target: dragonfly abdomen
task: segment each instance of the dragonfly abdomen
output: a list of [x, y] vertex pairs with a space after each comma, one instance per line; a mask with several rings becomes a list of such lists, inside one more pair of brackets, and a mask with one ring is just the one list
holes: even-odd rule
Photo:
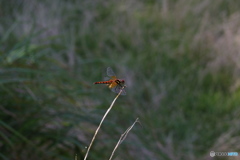
[[111, 81], [102, 81], [98, 82], [93, 83], [95, 84], [111, 84], [113, 82]]

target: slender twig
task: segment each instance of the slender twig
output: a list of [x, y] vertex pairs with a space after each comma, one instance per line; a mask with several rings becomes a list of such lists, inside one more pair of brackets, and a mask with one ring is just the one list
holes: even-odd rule
[[89, 152], [92, 145], [99, 130], [103, 122], [108, 114], [112, 108], [115, 102], [119, 96], [122, 92], [123, 90], [126, 86], [124, 85], [113, 101], [108, 109], [104, 115], [97, 129], [96, 130], [94, 135], [88, 148], [86, 154], [84, 158], [84, 160], [86, 160]]
[[133, 124], [122, 134], [120, 138], [113, 151], [109, 159], [110, 160], [111, 160], [116, 150], [120, 144], [124, 141], [128, 134], [135, 124], [135, 123], [139, 122], [138, 119], [138, 117]]

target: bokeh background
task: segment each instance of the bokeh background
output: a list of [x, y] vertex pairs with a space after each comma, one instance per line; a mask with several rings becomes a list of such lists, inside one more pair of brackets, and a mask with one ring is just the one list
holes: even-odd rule
[[[112, 67], [119, 78], [125, 78], [127, 95], [119, 98], [104, 122], [89, 154], [89, 160], [98, 159], [108, 159], [120, 136], [138, 117], [141, 123], [134, 126], [127, 137], [117, 150], [114, 157], [115, 160], [199, 160], [214, 159], [209, 156], [210, 151], [233, 151], [240, 152], [240, 89], [240, 1], [219, 0], [215, 1], [207, 0], [124, 0], [116, 1], [94, 0], [34, 0], [0, 0], [0, 155], [0, 159], [21, 160], [31, 159], [38, 160], [72, 160], [77, 153], [78, 159], [83, 159], [92, 137], [103, 115], [116, 95], [103, 85], [92, 85], [96, 81], [103, 80], [107, 67]], [[222, 159], [236, 159], [240, 157], [222, 157]]]

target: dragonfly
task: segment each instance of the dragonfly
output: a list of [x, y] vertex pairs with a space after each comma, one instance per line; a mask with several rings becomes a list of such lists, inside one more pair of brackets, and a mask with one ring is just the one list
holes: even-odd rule
[[109, 76], [105, 78], [105, 81], [101, 81], [93, 83], [95, 84], [107, 84], [107, 85], [113, 92], [118, 93], [122, 90], [121, 95], [126, 95], [126, 92], [123, 87], [125, 86], [124, 83], [125, 85], [125, 81], [122, 79], [118, 79], [110, 66], [109, 68], [108, 66], [107, 71], [107, 76]]

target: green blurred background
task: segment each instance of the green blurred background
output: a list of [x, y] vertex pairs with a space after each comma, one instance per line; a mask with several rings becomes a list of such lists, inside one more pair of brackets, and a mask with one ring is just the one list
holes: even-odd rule
[[[48, 159], [55, 160], [72, 160], [77, 153], [78, 159], [83, 159], [84, 155], [99, 122], [112, 101], [116, 95], [103, 85], [92, 85], [96, 81], [103, 80], [107, 67], [112, 67], [119, 78], [125, 78], [127, 95], [119, 98], [104, 122], [89, 154], [89, 160], [98, 159], [108, 159], [120, 136], [138, 117], [142, 125], [136, 124], [115, 154], [114, 160], [159, 160], [214, 159], [209, 156], [210, 151], [233, 151], [240, 152], [240, 108], [240, 62], [240, 1], [180, 0], [139, 1], [135, 0], [108, 1], [100, 0], [50, 0], [33, 1], [29, 0], [0, 0], [0, 155], [0, 159], [21, 160], [31, 159], [38, 160]], [[234, 159], [228, 156], [221, 159]]]

